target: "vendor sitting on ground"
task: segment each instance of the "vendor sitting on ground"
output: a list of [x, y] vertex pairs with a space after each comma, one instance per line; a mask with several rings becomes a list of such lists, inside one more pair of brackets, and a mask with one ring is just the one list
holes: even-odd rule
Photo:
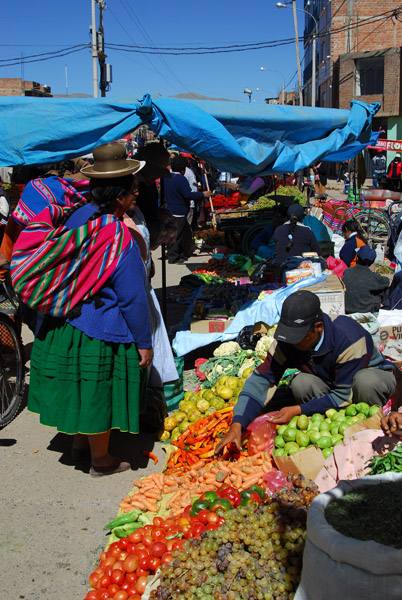
[[345, 270], [343, 276], [343, 281], [346, 287], [345, 298], [345, 310], [346, 314], [357, 313], [378, 312], [383, 300], [383, 294], [388, 288], [390, 283], [388, 277], [379, 274], [370, 269], [376, 258], [376, 253], [374, 249], [368, 246], [363, 246], [357, 251], [356, 260], [356, 266]]
[[402, 436], [402, 413], [395, 411], [393, 411], [381, 419], [381, 427], [385, 434], [391, 437], [394, 435], [398, 436]]
[[356, 253], [359, 248], [366, 245], [366, 242], [363, 238], [360, 232], [359, 226], [356, 220], [351, 219], [343, 223], [342, 228], [342, 233], [346, 240], [339, 253], [339, 258], [349, 267], [354, 267], [356, 264]]
[[304, 208], [298, 204], [294, 204], [288, 207], [287, 214], [290, 220], [276, 228], [274, 235], [275, 243], [275, 260], [277, 264], [282, 264], [289, 258], [297, 256], [301, 257], [304, 252], [316, 252], [320, 257], [321, 253], [319, 244], [311, 228], [302, 224], [304, 216]]
[[371, 335], [357, 321], [342, 315], [333, 320], [322, 312], [318, 297], [310, 291], [300, 290], [287, 297], [283, 304], [279, 323], [274, 336], [275, 340], [271, 346], [264, 362], [256, 368], [246, 382], [233, 411], [233, 419], [229, 430], [215, 449], [215, 453], [220, 453], [227, 444], [234, 443], [240, 450], [242, 431], [262, 412], [267, 408], [286, 369], [295, 368], [301, 371], [292, 381], [289, 388], [293, 398], [293, 405], [281, 408], [271, 420], [275, 424], [288, 423], [294, 416], [302, 414], [309, 416], [315, 413], [323, 413], [330, 408], [339, 409], [351, 403], [365, 402], [383, 406], [394, 393], [396, 385], [393, 363], [386, 360], [374, 345]]

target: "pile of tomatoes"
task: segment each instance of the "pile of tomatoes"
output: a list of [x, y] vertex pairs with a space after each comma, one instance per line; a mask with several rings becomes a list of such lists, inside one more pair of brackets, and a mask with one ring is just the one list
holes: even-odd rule
[[204, 530], [215, 530], [224, 523], [225, 519], [214, 512], [207, 510], [201, 510], [195, 517], [189, 516], [193, 506], [189, 505], [179, 517], [163, 519], [159, 517], [153, 518], [153, 525], [147, 525], [138, 529], [125, 538], [111, 544], [107, 551], [101, 553], [99, 565], [89, 577], [89, 582], [92, 588], [87, 594], [85, 600], [140, 600], [145, 589], [148, 576], [154, 574], [161, 564], [167, 564], [173, 559], [172, 550], [181, 549], [182, 540], [198, 537]]

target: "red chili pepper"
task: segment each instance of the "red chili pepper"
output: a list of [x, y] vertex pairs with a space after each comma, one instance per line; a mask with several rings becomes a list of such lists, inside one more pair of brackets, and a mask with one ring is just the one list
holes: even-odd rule
[[158, 458], [156, 455], [151, 452], [147, 451], [142, 451], [142, 454], [147, 457], [154, 460], [154, 465], [156, 465], [157, 464], [159, 459]]

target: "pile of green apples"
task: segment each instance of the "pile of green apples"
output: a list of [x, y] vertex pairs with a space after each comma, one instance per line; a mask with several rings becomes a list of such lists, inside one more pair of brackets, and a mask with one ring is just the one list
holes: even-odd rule
[[279, 426], [274, 440], [275, 448], [273, 456], [290, 456], [311, 446], [318, 446], [326, 459], [333, 453], [334, 446], [342, 442], [344, 438], [344, 431], [353, 424], [371, 417], [380, 410], [380, 406], [375, 405], [371, 406], [364, 402], [350, 404], [347, 408], [338, 410], [329, 408], [324, 414], [316, 413], [309, 417], [302, 415], [293, 417], [288, 424]]

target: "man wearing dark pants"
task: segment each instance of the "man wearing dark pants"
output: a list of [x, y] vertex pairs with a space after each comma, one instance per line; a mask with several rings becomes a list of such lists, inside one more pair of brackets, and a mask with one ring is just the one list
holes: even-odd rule
[[166, 205], [176, 222], [177, 226], [177, 233], [175, 242], [169, 245], [167, 253], [169, 264], [177, 263], [182, 265], [192, 253], [192, 232], [187, 220], [191, 200], [198, 201], [211, 195], [211, 192], [192, 192], [188, 182], [184, 175], [186, 167], [186, 159], [180, 155], [172, 159], [171, 166], [173, 177], [165, 180], [165, 191]]
[[351, 403], [365, 402], [383, 406], [394, 393], [397, 383], [393, 373], [394, 365], [385, 359], [373, 343], [371, 335], [357, 322], [346, 316], [339, 316], [333, 321], [321, 311], [320, 302], [316, 295], [306, 290], [299, 290], [288, 297], [283, 304], [279, 323], [275, 333], [275, 339], [264, 361], [247, 380], [234, 408], [231, 428], [214, 450], [217, 454], [228, 444], [233, 443], [240, 449], [242, 430], [259, 415], [272, 398], [275, 389], [287, 368], [296, 368], [301, 371], [293, 380], [290, 386], [294, 405], [285, 407], [278, 411], [271, 421], [278, 424], [287, 423], [296, 415], [304, 414], [309, 416], [315, 413], [323, 413], [330, 408], [339, 409]]

